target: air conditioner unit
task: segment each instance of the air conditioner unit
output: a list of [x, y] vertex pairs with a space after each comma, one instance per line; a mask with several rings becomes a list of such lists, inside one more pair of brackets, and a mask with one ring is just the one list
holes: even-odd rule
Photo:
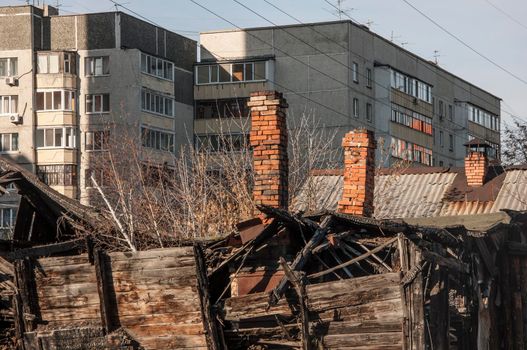
[[21, 124], [22, 122], [22, 116], [18, 115], [14, 114], [16, 115], [11, 115], [10, 118], [10, 122], [14, 124]]
[[14, 77], [7, 77], [5, 80], [5, 84], [11, 86], [17, 86], [18, 84], [18, 79]]

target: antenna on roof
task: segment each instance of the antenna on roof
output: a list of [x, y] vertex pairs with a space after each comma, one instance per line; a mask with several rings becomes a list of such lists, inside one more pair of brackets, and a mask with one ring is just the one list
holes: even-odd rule
[[440, 57], [442, 56], [438, 53], [441, 51], [437, 50], [434, 50], [434, 56], [433, 54], [434, 62], [437, 66], [438, 64], [439, 60], [438, 62], [439, 57]]
[[400, 46], [401, 44], [401, 48], [402, 46], [403, 48], [407, 45], [411, 45], [412, 43], [405, 41], [406, 42], [401, 42]]
[[375, 23], [375, 22], [369, 19], [366, 23], [365, 23], [367, 27], [371, 29], [371, 28]]
[[391, 33], [391, 37], [390, 41], [393, 42], [397, 39], [401, 38], [401, 36], [396, 36], [395, 37], [394, 32], [392, 29]]
[[343, 5], [346, 0], [337, 0], [336, 3], [336, 5], [332, 5], [335, 9], [332, 13], [337, 16], [338, 16], [340, 20], [342, 20], [342, 16], [350, 17], [349, 13], [354, 10], [356, 9], [352, 8], [345, 8]]

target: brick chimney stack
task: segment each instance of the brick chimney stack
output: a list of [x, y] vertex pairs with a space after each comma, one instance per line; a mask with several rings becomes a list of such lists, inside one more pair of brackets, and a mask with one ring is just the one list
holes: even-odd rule
[[369, 217], [373, 216], [374, 208], [373, 204], [374, 196], [375, 162], [375, 154], [376, 144], [373, 131], [362, 129], [357, 129], [347, 133], [343, 139], [342, 144], [344, 151], [344, 185], [342, 197], [338, 204], [338, 208], [339, 212], [347, 214]]
[[255, 204], [261, 204], [284, 209], [288, 209], [288, 157], [287, 152], [288, 144], [286, 120], [286, 110], [288, 106], [281, 93], [274, 91], [251, 92], [250, 100], [247, 104], [251, 111], [251, 121], [250, 143], [253, 149], [254, 183], [253, 195]]
[[488, 159], [487, 155], [483, 152], [475, 151], [470, 151], [465, 158], [465, 170], [467, 181], [467, 185], [473, 187], [479, 187], [484, 185], [487, 174], [488, 166]]

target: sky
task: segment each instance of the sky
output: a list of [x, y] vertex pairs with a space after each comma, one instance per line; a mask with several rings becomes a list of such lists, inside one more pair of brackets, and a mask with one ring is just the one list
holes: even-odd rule
[[[509, 124], [513, 119], [512, 114], [527, 123], [527, 0], [407, 0], [446, 29], [457, 36], [475, 50], [524, 81], [520, 81], [489, 62], [451, 37], [409, 6], [402, 0], [344, 0], [342, 6], [352, 18], [361, 23], [373, 22], [369, 29], [387, 38], [393, 37], [395, 42], [426, 59], [434, 60], [434, 51], [438, 51], [439, 65], [502, 99], [502, 121]], [[189, 0], [115, 0], [127, 8], [168, 29], [197, 40], [201, 31], [232, 28], [233, 25], [206, 11]], [[328, 2], [336, 4], [338, 0], [267, 0], [287, 13], [294, 16], [304, 23], [339, 19], [334, 8]], [[233, 23], [238, 27], [268, 26], [270, 23], [245, 9], [233, 0], [194, 0]], [[109, 0], [60, 0], [62, 14], [110, 11], [117, 7]], [[298, 23], [262, 0], [238, 0], [272, 22], [280, 25]], [[24, 4], [24, 0], [0, 0], [0, 5]], [[46, 3], [57, 4], [55, 0]]]

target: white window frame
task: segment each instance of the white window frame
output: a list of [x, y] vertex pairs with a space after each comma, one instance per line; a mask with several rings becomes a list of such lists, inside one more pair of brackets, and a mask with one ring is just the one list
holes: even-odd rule
[[[0, 75], [0, 77], [12, 77], [18, 75], [18, 58], [16, 57], [0, 57], [0, 60], [6, 60], [6, 67], [7, 75]], [[13, 66], [13, 62], [15, 62], [14, 67]]]
[[[42, 139], [43, 143], [42, 147], [37, 144], [37, 149], [77, 149], [77, 128], [70, 126], [65, 126], [63, 127], [48, 127], [38, 128], [36, 132], [38, 133], [41, 132], [44, 134]], [[53, 146], [46, 146], [47, 136], [47, 130], [52, 130]], [[61, 138], [61, 144], [59, 145], [56, 144], [56, 130], [61, 130], [62, 135]], [[67, 138], [68, 132], [70, 132]], [[38, 134], [37, 137], [38, 140]], [[69, 141], [66, 140], [69, 139]]]
[[[58, 111], [75, 111], [76, 109], [75, 102], [76, 104], [76, 91], [72, 90], [62, 90], [52, 89], [54, 90], [46, 89], [40, 89], [36, 91], [36, 95], [40, 93], [44, 93], [44, 109], [36, 109], [37, 112]], [[61, 92], [61, 104], [59, 109], [52, 109], [55, 104], [55, 92]], [[46, 104], [46, 97], [45, 93], [51, 93], [52, 98], [51, 101], [51, 110]], [[71, 99], [70, 104], [70, 109], [65, 109], [66, 101], [66, 97], [67, 93]]]
[[[85, 77], [99, 77], [110, 76], [110, 56], [106, 55], [104, 56], [93, 56], [85, 57], [84, 62], [84, 73]], [[97, 69], [97, 63], [98, 59], [102, 61], [101, 70], [101, 74], [97, 74], [96, 67]], [[105, 64], [106, 61], [106, 66]]]
[[[175, 132], [171, 132], [167, 130], [152, 127], [145, 125], [141, 125], [140, 129], [141, 143], [142, 147], [162, 152], [168, 152], [173, 154], [175, 151], [175, 139], [176, 137]], [[155, 138], [154, 143], [154, 148], [149, 145], [145, 145], [145, 136], [144, 132], [149, 132], [154, 133]], [[168, 149], [163, 149], [160, 145], [161, 141], [161, 134], [164, 134], [168, 139]], [[156, 141], [159, 136], [160, 141], [158, 142]], [[161, 147], [157, 148], [157, 143]], [[147, 139], [146, 143], [148, 143]], [[171, 145], [170, 143], [171, 140]]]
[[359, 118], [359, 112], [360, 114], [359, 107], [359, 99], [357, 98], [353, 98], [353, 102], [352, 109], [353, 117], [358, 118]]
[[[1, 133], [0, 136], [0, 153], [3, 154], [15, 152], [19, 152], [19, 134], [17, 133]], [[9, 143], [9, 149], [5, 149], [4, 146], [7, 143]], [[9, 136], [9, 142], [6, 142], [6, 141]], [[12, 142], [15, 140], [16, 138], [16, 142]]]
[[[84, 145], [85, 151], [90, 152], [101, 152], [106, 151], [110, 148], [108, 148], [110, 133], [108, 130], [94, 130], [90, 131], [86, 131], [84, 134]], [[95, 148], [96, 143], [95, 141], [96, 137], [94, 135], [99, 134], [104, 135], [99, 139], [104, 140], [99, 144], [101, 144], [101, 148]], [[93, 147], [88, 148], [89, 143], [88, 139], [91, 138], [91, 146]]]
[[[164, 95], [158, 92], [144, 88], [141, 88], [141, 110], [144, 112], [171, 118], [175, 117], [175, 101], [173, 97]], [[167, 101], [171, 107], [171, 113], [166, 113]], [[159, 103], [160, 107], [160, 112], [158, 112], [156, 108]], [[154, 104], [154, 110], [151, 109], [152, 103]]]
[[358, 74], [359, 66], [357, 62], [353, 62], [352, 65], [352, 78], [354, 83], [359, 83], [359, 79]]
[[373, 72], [371, 68], [367, 67], [366, 68], [366, 87], [371, 88], [372, 88], [373, 78]]
[[[139, 60], [139, 65], [142, 73], [151, 76], [164, 80], [170, 81], [174, 81], [175, 73], [175, 64], [168, 60], [154, 56], [141, 52]], [[156, 66], [155, 72], [149, 72], [149, 68], [155, 60]], [[161, 61], [162, 71], [161, 76], [158, 72], [157, 66], [159, 65], [159, 61]], [[165, 72], [169, 72], [170, 78], [165, 77]], [[167, 65], [170, 65], [171, 69], [168, 69]], [[143, 58], [145, 63], [143, 66]]]
[[[110, 95], [109, 93], [99, 93], [95, 94], [86, 94], [84, 103], [85, 107], [85, 113], [88, 114], [107, 114], [111, 112]], [[101, 111], [96, 111], [95, 108], [95, 102], [96, 97], [100, 97], [101, 99]], [[108, 110], [104, 110], [104, 99], [106, 95], [108, 99]], [[91, 98], [92, 102], [92, 109], [90, 112], [88, 109], [88, 99]]]
[[[3, 229], [13, 229], [16, 222], [16, 216], [17, 208], [0, 208], [0, 228]], [[6, 226], [6, 222], [4, 222], [4, 211], [9, 211], [9, 221]]]
[[[10, 115], [17, 114], [18, 112], [18, 95], [3, 95], [1, 96], [0, 97], [0, 115]], [[9, 111], [7, 112], [3, 111], [3, 107], [4, 105], [6, 100], [8, 101]], [[15, 109], [13, 112], [13, 99], [16, 98]]]
[[[233, 62], [221, 63], [202, 65], [195, 65], [195, 85], [213, 85], [222, 84], [258, 82], [263, 82], [267, 81], [267, 76], [269, 69], [267, 61], [249, 61], [245, 62]], [[234, 80], [232, 73], [234, 64], [243, 64], [243, 80]], [[228, 66], [229, 81], [220, 81], [219, 77], [220, 75], [220, 66]], [[255, 75], [255, 68], [257, 63], [263, 63], [265, 77], [257, 79]], [[207, 66], [208, 74], [208, 82], [199, 82], [199, 77], [198, 70], [203, 68]], [[251, 66], [252, 75], [252, 79], [247, 79], [246, 74], [247, 66]], [[215, 81], [212, 81], [212, 77], [214, 69], [212, 68], [216, 68], [216, 76]]]

